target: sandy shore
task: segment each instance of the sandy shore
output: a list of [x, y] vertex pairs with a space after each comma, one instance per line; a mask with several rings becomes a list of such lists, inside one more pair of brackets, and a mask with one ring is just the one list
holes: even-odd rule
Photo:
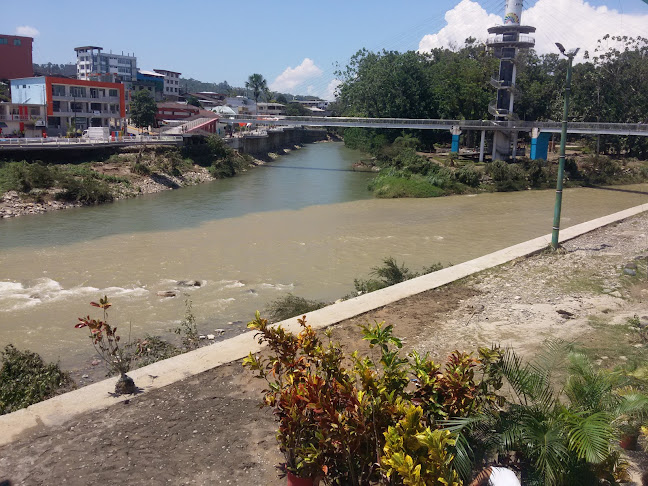
[[[518, 260], [439, 289], [426, 292], [333, 326], [334, 337], [350, 349], [365, 349], [356, 325], [380, 319], [395, 325], [395, 333], [405, 339], [407, 350], [429, 351], [435, 358], [443, 358], [455, 349], [471, 351], [481, 345], [499, 344], [511, 346], [523, 354], [532, 355], [547, 337], [560, 338], [581, 344], [600, 365], [610, 367], [630, 361], [646, 361], [646, 348], [628, 328], [628, 317], [648, 315], [648, 285], [645, 258], [648, 254], [648, 215], [644, 214], [568, 241], [560, 253], [545, 253]], [[258, 409], [261, 384], [241, 369], [240, 363], [232, 363], [140, 396], [100, 412], [83, 414], [60, 426], [29, 431], [11, 444], [0, 448], [0, 485], [4, 479], [12, 485], [86, 484], [286, 484], [278, 478], [274, 467], [281, 459], [274, 437], [275, 425], [270, 411]], [[638, 452], [631, 453], [635, 476], [646, 466], [646, 455]], [[624, 269], [634, 265], [636, 276]]]

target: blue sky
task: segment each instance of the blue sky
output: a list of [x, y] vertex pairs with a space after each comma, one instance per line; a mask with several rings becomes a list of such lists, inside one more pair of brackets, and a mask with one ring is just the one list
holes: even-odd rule
[[[354, 52], [363, 47], [374, 50], [385, 48], [398, 50], [423, 49], [460, 42], [470, 35], [485, 36], [485, 28], [503, 15], [505, 0], [405, 0], [400, 2], [376, 0], [329, 0], [325, 2], [282, 0], [275, 2], [252, 0], [241, 2], [142, 0], [112, 3], [32, 0], [28, 2], [4, 2], [0, 19], [0, 34], [35, 33], [34, 62], [75, 63], [74, 46], [97, 45], [114, 52], [135, 53], [140, 69], [163, 68], [182, 72], [184, 77], [216, 82], [227, 80], [231, 85], [242, 86], [249, 74], [257, 72], [264, 75], [274, 89], [301, 94], [311, 93], [322, 95], [333, 86], [335, 63], [345, 65]], [[586, 48], [607, 32], [648, 36], [648, 5], [642, 0], [535, 0], [524, 3], [532, 22], [523, 15], [523, 22], [538, 26], [537, 47], [540, 52], [552, 48], [554, 39]]]

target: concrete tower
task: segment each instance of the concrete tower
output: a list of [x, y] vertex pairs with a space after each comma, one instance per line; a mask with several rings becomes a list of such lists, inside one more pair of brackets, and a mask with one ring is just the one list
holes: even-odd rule
[[[519, 49], [526, 49], [534, 47], [535, 39], [528, 34], [535, 32], [535, 27], [522, 25], [521, 20], [523, 5], [523, 0], [507, 0], [505, 17], [503, 25], [494, 26], [488, 29], [490, 35], [486, 44], [493, 49], [494, 55], [500, 59], [499, 74], [498, 78], [492, 78], [491, 83], [497, 90], [497, 98], [489, 106], [489, 111], [497, 121], [513, 121], [517, 119], [514, 109], [516, 70], [516, 60]], [[505, 160], [516, 156], [517, 132], [502, 131], [494, 132], [492, 160]]]

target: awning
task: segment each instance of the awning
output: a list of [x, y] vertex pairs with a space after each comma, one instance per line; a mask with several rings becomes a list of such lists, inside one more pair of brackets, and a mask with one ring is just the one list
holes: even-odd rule
[[0, 121], [0, 128], [6, 128], [9, 126], [4, 122]]

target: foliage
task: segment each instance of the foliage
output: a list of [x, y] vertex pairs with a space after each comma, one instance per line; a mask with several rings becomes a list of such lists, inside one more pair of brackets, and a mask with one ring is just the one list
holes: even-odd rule
[[[269, 354], [259, 356], [249, 355], [242, 364], [267, 382], [263, 404], [273, 409], [279, 423], [277, 438], [286, 459], [284, 468], [301, 477], [324, 476], [329, 483], [358, 485], [373, 484], [381, 478], [393, 484], [424, 484], [407, 482], [416, 477], [423, 481], [439, 478], [450, 479], [457, 485], [462, 484], [455, 471], [452, 450], [455, 445], [448, 431], [432, 431], [440, 415], [427, 405], [433, 402], [441, 404], [440, 408], [466, 415], [478, 413], [484, 405], [495, 402], [494, 390], [502, 383], [491, 376], [497, 371], [500, 355], [499, 350], [480, 350], [480, 358], [473, 359], [469, 355], [453, 352], [443, 371], [426, 357], [412, 355], [413, 361], [400, 356], [402, 341], [393, 335], [393, 326], [376, 323], [362, 326], [363, 338], [375, 352], [369, 358], [356, 352], [347, 358], [341, 346], [330, 341], [325, 345], [304, 319], [298, 319], [302, 330], [296, 335], [279, 326], [271, 326], [257, 312], [255, 320], [247, 326], [256, 331], [259, 342], [268, 344]], [[413, 391], [408, 388], [410, 381], [422, 384]], [[344, 366], [350, 360], [353, 366], [350, 370]], [[480, 372], [482, 379], [476, 379], [475, 370]]]
[[290, 116], [308, 116], [312, 114], [305, 106], [299, 103], [291, 102], [293, 103], [288, 103], [285, 107], [285, 115]]
[[61, 176], [59, 172], [52, 166], [46, 165], [41, 162], [29, 163], [25, 161], [13, 162], [0, 163], [0, 191], [5, 191], [14, 190], [20, 192], [28, 192], [34, 189], [46, 189], [54, 186], [56, 182]]
[[309, 312], [325, 307], [327, 304], [324, 302], [311, 300], [293, 295], [290, 293], [271, 302], [266, 306], [266, 312], [269, 318], [270, 322], [277, 322], [297, 316], [300, 316]]
[[385, 433], [386, 441], [384, 448], [384, 454], [381, 458], [381, 465], [385, 470], [385, 474], [391, 481], [394, 476], [402, 478], [402, 483], [406, 485], [419, 486], [461, 486], [462, 482], [452, 464], [454, 456], [448, 451], [456, 444], [447, 430], [437, 429], [433, 431], [423, 425], [423, 410], [419, 407], [410, 406], [406, 411], [403, 418], [394, 426], [390, 426]]
[[[387, 257], [383, 259], [383, 266], [373, 267], [369, 273], [372, 278], [367, 280], [361, 279], [355, 279], [354, 282], [355, 289], [357, 293], [365, 293], [377, 290], [420, 276], [421, 274], [416, 272], [412, 272], [406, 267], [404, 263], [399, 266], [396, 260], [392, 257]], [[443, 265], [440, 263], [436, 263], [431, 266], [424, 268], [422, 274], [430, 273], [442, 269]]]
[[60, 392], [74, 387], [74, 383], [69, 374], [61, 370], [58, 364], [52, 363], [46, 364], [38, 354], [28, 351], [21, 351], [8, 344], [0, 354], [0, 415], [15, 411], [51, 397]]
[[482, 178], [481, 173], [476, 170], [473, 165], [464, 165], [455, 172], [455, 176], [458, 182], [467, 186], [475, 188], [479, 186]]
[[267, 81], [261, 74], [255, 73], [250, 75], [245, 83], [245, 87], [252, 90], [254, 100], [257, 102], [261, 94], [266, 93], [268, 90]]
[[143, 339], [138, 339], [136, 343], [136, 349], [134, 358], [138, 367], [142, 367], [153, 363], [159, 361], [170, 358], [179, 354], [182, 352], [180, 349], [164, 339], [158, 336], [152, 336], [147, 334]]
[[61, 186], [63, 190], [56, 197], [61, 200], [68, 201], [74, 201], [86, 204], [95, 204], [113, 201], [114, 197], [109, 186], [105, 183], [92, 177], [85, 177], [78, 179], [71, 177], [67, 177], [62, 181]]
[[110, 374], [117, 373], [124, 375], [130, 370], [130, 366], [133, 356], [129, 349], [130, 344], [120, 345], [121, 338], [117, 333], [117, 327], [113, 327], [108, 324], [107, 319], [108, 315], [107, 311], [111, 306], [106, 295], [97, 302], [91, 302], [89, 305], [102, 309], [103, 313], [103, 320], [92, 319], [88, 316], [78, 318], [79, 322], [75, 326], [75, 328], [88, 328], [90, 332], [89, 336], [95, 349], [99, 355], [104, 361]]
[[189, 95], [187, 98], [187, 104], [201, 108], [202, 108], [202, 106], [198, 98], [192, 95]]
[[493, 180], [497, 191], [504, 192], [513, 191], [517, 191], [525, 189], [527, 185], [526, 179], [526, 175], [522, 169], [517, 165], [508, 163], [500, 160], [497, 160], [487, 165], [486, 172]]
[[437, 197], [445, 195], [447, 192], [435, 185], [424, 177], [420, 176], [410, 176], [406, 178], [395, 175], [385, 174], [380, 174], [371, 180], [368, 188], [372, 190], [375, 197], [384, 198], [417, 197]]
[[[615, 475], [623, 472], [619, 462], [619, 453], [611, 446], [618, 432], [615, 428], [632, 417], [645, 416], [648, 399], [635, 390], [628, 392], [629, 400], [615, 388], [616, 376], [595, 369], [584, 355], [572, 351], [570, 347], [560, 342], [552, 342], [531, 362], [525, 363], [512, 351], [507, 351], [499, 368], [502, 377], [512, 390], [513, 398], [505, 406], [483, 408], [483, 413], [468, 418], [448, 420], [449, 430], [461, 432], [457, 442], [481, 444], [491, 451], [504, 454], [515, 451], [523, 472], [523, 484], [569, 485], [574, 484], [596, 484], [600, 480], [615, 482]], [[554, 377], [567, 371], [567, 377], [561, 382]], [[467, 459], [470, 453], [466, 452], [456, 456]]]
[[173, 332], [182, 337], [182, 345], [186, 351], [192, 350], [197, 348], [199, 344], [199, 336], [197, 328], [195, 315], [193, 313], [191, 300], [187, 299], [185, 301], [185, 315], [179, 326], [173, 329]]
[[157, 111], [157, 106], [155, 101], [148, 90], [140, 90], [134, 94], [131, 102], [129, 115], [133, 124], [139, 128], [145, 128], [151, 126], [155, 126], [155, 118]]

